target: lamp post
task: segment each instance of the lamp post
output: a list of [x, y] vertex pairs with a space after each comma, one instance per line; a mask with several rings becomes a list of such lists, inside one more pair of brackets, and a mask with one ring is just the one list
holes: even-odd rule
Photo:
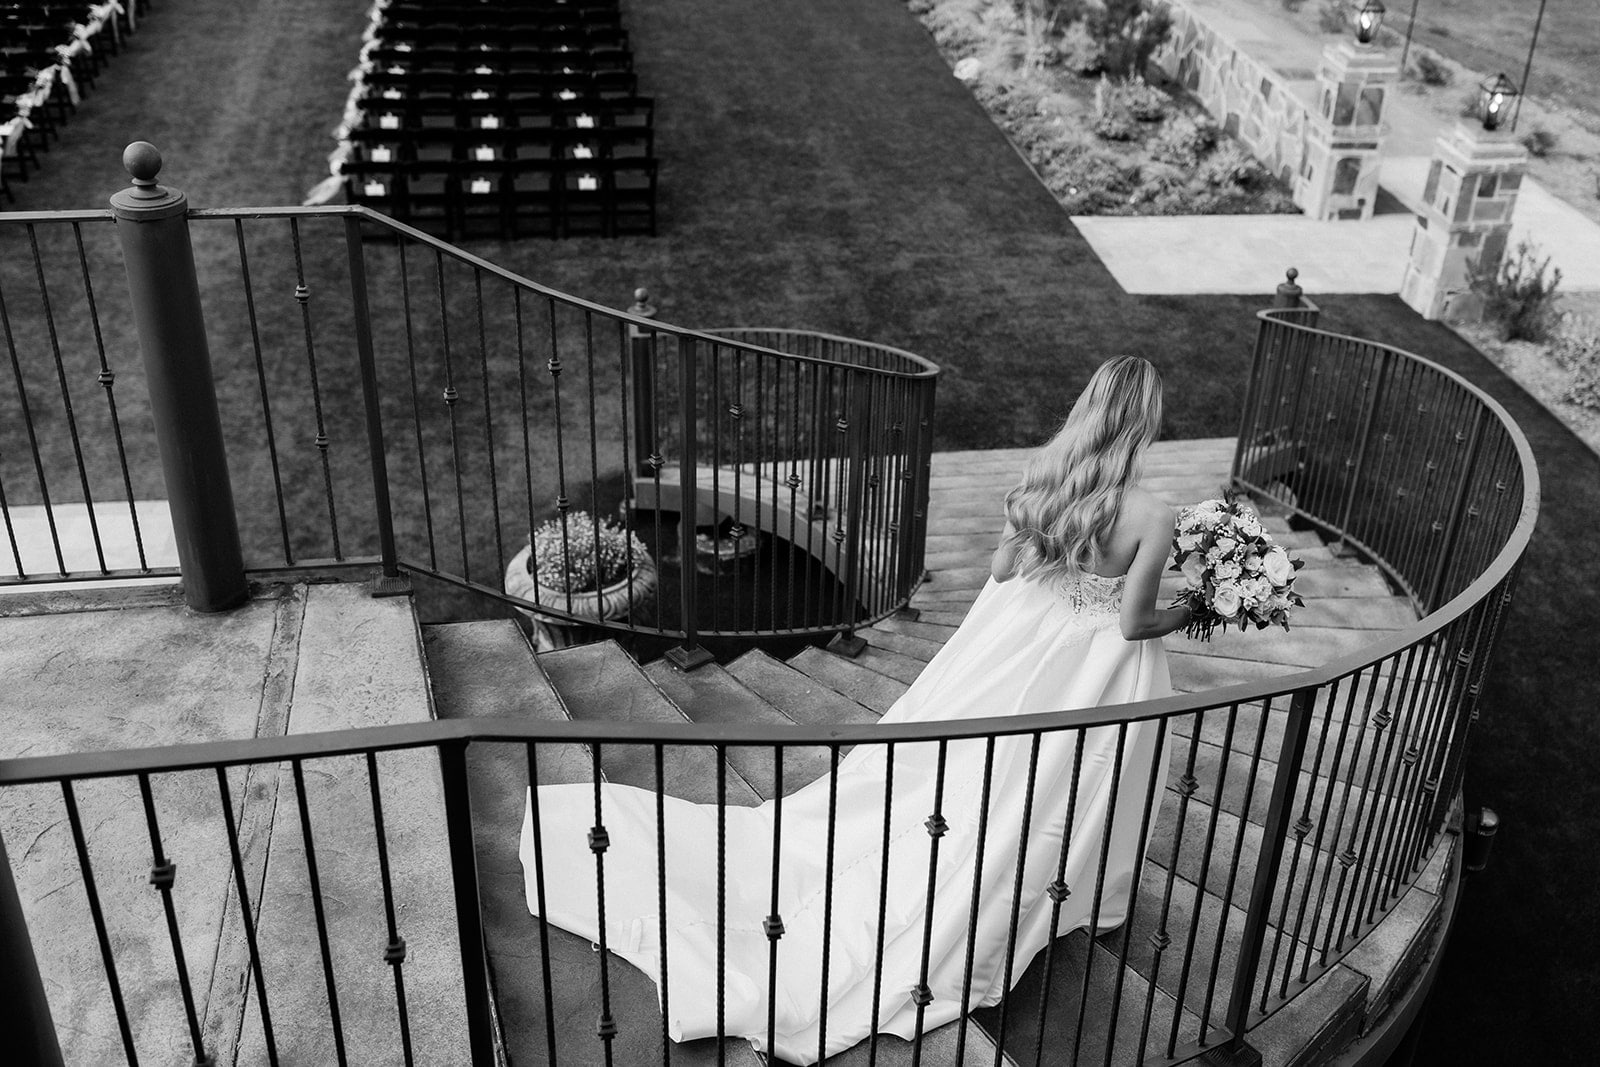
[[1386, 9], [1381, 0], [1367, 0], [1357, 12], [1355, 22], [1355, 33], [1358, 44], [1369, 47], [1377, 37]]
[[1503, 72], [1480, 84], [1478, 102], [1478, 115], [1484, 130], [1492, 132], [1498, 129], [1512, 103], [1520, 95], [1517, 87], [1507, 79]]
[[[1529, 81], [1533, 59], [1539, 36], [1546, 5], [1546, 0], [1540, 0], [1539, 8], [1526, 60], [1521, 83], [1524, 93]], [[1521, 97], [1516, 101], [1512, 117], [1511, 130], [1515, 132], [1520, 114]]]

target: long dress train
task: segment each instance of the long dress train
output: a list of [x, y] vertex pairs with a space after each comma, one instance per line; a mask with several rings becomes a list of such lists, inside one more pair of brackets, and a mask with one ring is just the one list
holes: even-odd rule
[[[844, 1051], [877, 1030], [913, 1038], [925, 951], [929, 1001], [921, 1025], [924, 1033], [1004, 995], [1014, 908], [1017, 940], [1008, 966], [1013, 983], [1050, 938], [1051, 894], [1069, 821], [1071, 827], [1062, 880], [1068, 888], [1054, 933], [1088, 927], [1113, 928], [1124, 921], [1142, 860], [1139, 834], [1148, 796], [1159, 806], [1166, 777], [1156, 723], [1044, 733], [1034, 762], [1031, 735], [999, 738], [994, 745], [987, 824], [979, 844], [987, 743], [981, 738], [949, 742], [938, 809], [949, 828], [939, 839], [927, 944], [931, 836], [925, 822], [935, 809], [939, 745], [925, 741], [894, 746], [892, 791], [885, 745], [861, 744], [839, 761], [835, 785], [827, 774], [783, 799], [782, 804], [775, 1054], [799, 1065]], [[881, 721], [959, 720], [1115, 704], [1169, 695], [1170, 681], [1160, 640], [1125, 641], [1116, 622], [1123, 580], [1088, 575], [1060, 586], [1021, 579], [986, 585], [962, 625]], [[668, 1030], [676, 1041], [717, 1034], [717, 807], [665, 797]], [[723, 1032], [765, 1048], [768, 1030], [769, 941], [762, 922], [770, 914], [774, 801], [753, 808], [727, 807]], [[651, 791], [610, 783], [602, 787], [603, 820], [611, 845], [604, 855], [607, 947], [660, 983], [656, 797]], [[521, 848], [530, 912], [592, 941], [599, 940], [593, 857], [586, 837], [595, 817], [592, 785], [541, 786], [539, 800], [546, 898], [541, 904], [535, 889], [531, 804], [525, 812]], [[886, 793], [890, 808], [888, 878], [880, 920]], [[1025, 842], [1022, 889], [1014, 901], [1019, 852]], [[823, 997], [824, 927], [828, 929], [827, 996]], [[1101, 847], [1113, 803], [1110, 848]], [[1107, 871], [1096, 893], [1103, 850]], [[968, 980], [969, 922], [974, 935]], [[835, 828], [830, 856], [830, 808]]]

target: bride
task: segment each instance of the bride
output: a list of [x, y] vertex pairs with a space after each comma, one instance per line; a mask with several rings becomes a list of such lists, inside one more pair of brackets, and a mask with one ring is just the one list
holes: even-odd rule
[[[1146, 797], [1160, 803], [1166, 772], [1156, 722], [1003, 737], [913, 742], [859, 744], [828, 774], [777, 802], [725, 809], [726, 876], [718, 884], [718, 807], [664, 798], [666, 982], [662, 983], [656, 795], [618, 783], [603, 785], [605, 946], [656, 979], [673, 1039], [739, 1035], [784, 1061], [805, 1065], [847, 1049], [877, 1031], [912, 1039], [977, 1007], [995, 1004], [1050, 938], [1092, 925], [1104, 931], [1125, 921], [1137, 885]], [[1143, 358], [1117, 357], [1098, 367], [1058, 433], [1036, 453], [1006, 500], [1006, 521], [989, 580], [958, 630], [881, 721], [903, 723], [977, 719], [1126, 703], [1170, 694], [1161, 638], [1189, 622], [1188, 608], [1157, 608], [1158, 585], [1174, 533], [1173, 511], [1136, 483], [1161, 419], [1161, 377]], [[595, 819], [595, 789], [585, 784], [541, 787], [537, 798], [546, 894], [535, 890], [533, 806], [526, 811], [521, 842], [529, 911], [595, 942], [601, 937], [588, 832]], [[774, 821], [779, 819], [776, 968], [769, 971], [773, 882]], [[725, 918], [718, 945], [719, 889]]]

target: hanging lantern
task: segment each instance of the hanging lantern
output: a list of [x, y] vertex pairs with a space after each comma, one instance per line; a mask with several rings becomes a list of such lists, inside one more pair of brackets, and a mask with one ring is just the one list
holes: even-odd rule
[[1478, 115], [1485, 130], [1492, 131], [1498, 128], [1511, 107], [1513, 101], [1519, 94], [1519, 89], [1501, 72], [1493, 78], [1482, 83], [1479, 89]]
[[1381, 0], [1367, 0], [1356, 14], [1355, 27], [1357, 42], [1363, 45], [1370, 45], [1376, 38], [1386, 10]]

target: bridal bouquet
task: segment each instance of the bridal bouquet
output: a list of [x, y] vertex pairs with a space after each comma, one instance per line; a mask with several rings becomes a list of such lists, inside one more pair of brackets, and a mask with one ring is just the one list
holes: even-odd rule
[[1180, 511], [1174, 539], [1174, 570], [1183, 573], [1185, 585], [1173, 605], [1189, 604], [1194, 616], [1184, 633], [1207, 641], [1216, 627], [1237, 623], [1242, 632], [1252, 623], [1259, 629], [1274, 623], [1288, 630], [1289, 608], [1304, 603], [1293, 590], [1295, 575], [1304, 562], [1293, 558], [1267, 534], [1255, 512], [1243, 501], [1211, 499]]

